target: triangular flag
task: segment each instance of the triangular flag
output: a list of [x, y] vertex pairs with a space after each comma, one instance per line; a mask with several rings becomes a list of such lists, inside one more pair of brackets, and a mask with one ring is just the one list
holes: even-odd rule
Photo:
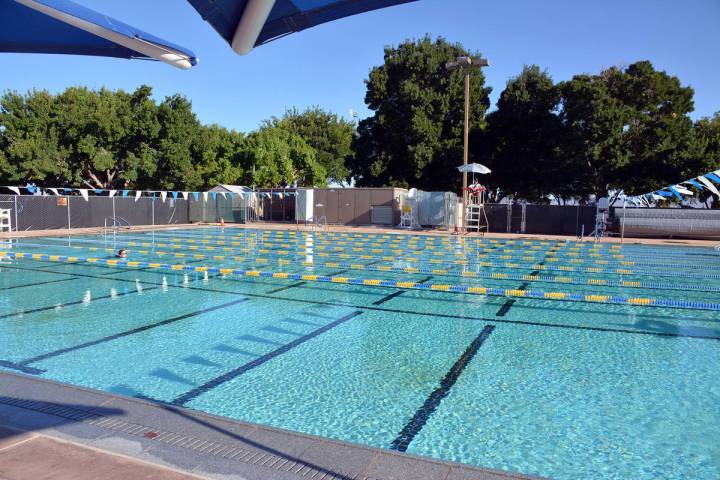
[[224, 199], [228, 198], [226, 197], [226, 193], [224, 192], [220, 192], [219, 191], [220, 195], [222, 195]]
[[127, 197], [129, 193], [129, 191], [127, 190], [123, 190], [121, 195], [123, 196], [121, 197]]
[[720, 183], [720, 176], [719, 176], [714, 173], [707, 173], [709, 174], [705, 174], [704, 176], [709, 179], [712, 180], [717, 183]]
[[173, 198], [173, 199], [177, 199], [178, 196], [178, 192], [176, 191], [172, 191], [171, 194]]
[[213, 201], [216, 201], [217, 193], [218, 192], [211, 192], [211, 194]]
[[196, 202], [199, 201], [199, 192], [192, 192], [193, 194], [194, 199]]
[[182, 194], [182, 196], [184, 200], [188, 200], [188, 192], [186, 191], [181, 192]]
[[101, 189], [95, 189], [95, 194], [99, 195], [102, 194], [103, 190]]
[[117, 191], [115, 190], [110, 190], [109, 193], [109, 197], [111, 197], [111, 198], [115, 195]]
[[137, 201], [141, 196], [142, 192], [140, 191], [136, 191], [135, 197], [135, 201]]
[[204, 202], [207, 202], [208, 198], [208, 192], [203, 192], [203, 198]]
[[89, 201], [88, 198], [88, 190], [86, 189], [78, 189], [78, 190], [83, 198], [87, 201]]
[[687, 188], [682, 187], [679, 185], [675, 185], [673, 188], [679, 192], [686, 195], [694, 195], [692, 191], [685, 189]]
[[680, 194], [674, 187], [670, 186], [671, 187], [667, 187], [678, 199], [682, 201], [683, 199], [683, 198]]
[[694, 179], [692, 179], [683, 183], [688, 183], [692, 185], [701, 190], [702, 190], [706, 187], [704, 187]]
[[651, 193], [653, 200], [662, 200], [665, 198], [654, 191], [653, 193]]
[[720, 197], [720, 193], [716, 187], [708, 180], [703, 176], [698, 176], [700, 177], [695, 178], [702, 183], [713, 193], [719, 197]]
[[7, 187], [12, 191], [17, 195], [20, 195], [20, 191], [18, 187], [14, 187], [10, 186], [12, 187]]
[[160, 194], [161, 199], [163, 203], [164, 203], [166, 199], [167, 193], [166, 191], [161, 191]]
[[58, 196], [60, 195], [57, 188], [49, 188], [50, 191], [53, 192], [54, 195]]

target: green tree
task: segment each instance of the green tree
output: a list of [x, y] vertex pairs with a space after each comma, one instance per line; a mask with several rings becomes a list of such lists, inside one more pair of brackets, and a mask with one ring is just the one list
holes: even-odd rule
[[241, 165], [241, 153], [245, 147], [245, 136], [241, 133], [233, 130], [229, 130], [217, 125], [201, 126], [193, 147], [196, 161], [196, 167], [202, 178], [202, 188], [211, 188], [219, 184], [236, 184], [241, 183], [245, 172]]
[[689, 87], [683, 87], [678, 79], [664, 72], [655, 70], [650, 62], [641, 61], [622, 69], [615, 67], [607, 69], [597, 75], [579, 75], [561, 85], [562, 97], [561, 117], [565, 128], [564, 156], [577, 167], [579, 179], [576, 188], [579, 193], [605, 196], [611, 189], [622, 189], [629, 194], [640, 194], [676, 182], [685, 175], [692, 160], [692, 122], [687, 114], [693, 110], [693, 90]]
[[[478, 52], [469, 52], [459, 44], [452, 44], [441, 38], [434, 40], [427, 36], [419, 40], [405, 42], [396, 47], [386, 47], [383, 65], [372, 69], [366, 82], [367, 90], [365, 101], [369, 108], [375, 112], [373, 116], [361, 121], [358, 126], [357, 137], [354, 143], [355, 155], [350, 164], [350, 169], [359, 186], [394, 186], [457, 190], [461, 183], [461, 177], [455, 168], [462, 163], [462, 144], [464, 87], [463, 72], [448, 72], [444, 64], [460, 56], [478, 55]], [[484, 127], [484, 115], [489, 105], [488, 95], [491, 89], [484, 86], [484, 76], [478, 68], [471, 73], [471, 95], [470, 126], [472, 130]]]
[[[690, 160], [686, 165], [687, 171], [682, 179], [687, 179], [720, 169], [720, 112], [716, 112], [713, 117], [704, 117], [695, 122], [693, 126], [693, 138], [691, 144], [689, 156]], [[686, 186], [694, 190], [699, 199], [709, 205], [708, 200], [715, 197], [712, 204], [712, 208], [720, 208], [720, 198], [716, 197], [706, 189], [698, 189], [686, 184]]]
[[560, 152], [563, 127], [557, 112], [560, 105], [560, 91], [547, 73], [536, 66], [526, 66], [518, 76], [509, 80], [497, 103], [497, 109], [487, 116], [487, 130], [476, 132], [474, 145], [484, 163], [493, 170], [489, 181], [499, 187], [503, 195], [534, 201], [546, 201], [549, 194], [563, 199], [573, 195], [573, 170]]
[[281, 118], [273, 117], [264, 123], [264, 127], [280, 127], [298, 135], [310, 146], [315, 150], [318, 163], [324, 167], [330, 179], [340, 182], [348, 179], [350, 173], [347, 164], [352, 155], [352, 143], [354, 128], [354, 124], [345, 120], [333, 113], [324, 110], [317, 106], [300, 112], [296, 109], [288, 109]]
[[32, 91], [25, 95], [14, 92], [6, 92], [0, 99], [0, 151], [2, 162], [0, 162], [0, 179], [7, 183], [21, 183], [29, 180], [39, 182], [48, 181], [52, 182], [63, 181], [68, 175], [70, 169], [67, 160], [67, 153], [61, 146], [59, 140], [60, 134], [55, 119], [55, 101], [53, 96], [46, 91]]
[[168, 190], [179, 189], [197, 190], [203, 186], [203, 182], [201, 174], [196, 167], [193, 148], [201, 126], [192, 109], [191, 101], [178, 94], [165, 98], [158, 107], [158, 117], [160, 125], [160, 132], [157, 150], [158, 156], [158, 168], [156, 176], [156, 183], [159, 188]]
[[296, 182], [301, 185], [308, 186], [324, 186], [327, 181], [327, 173], [322, 165], [317, 161], [315, 150], [311, 147], [298, 135], [283, 128], [267, 126], [249, 135], [241, 155], [241, 163], [244, 173], [245, 183], [261, 187], [282, 187]]

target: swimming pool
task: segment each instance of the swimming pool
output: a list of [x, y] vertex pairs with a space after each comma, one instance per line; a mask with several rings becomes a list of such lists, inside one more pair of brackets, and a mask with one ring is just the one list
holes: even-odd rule
[[[156, 400], [237, 419], [426, 456], [553, 478], [716, 478], [720, 477], [720, 257], [712, 249], [521, 240], [463, 239], [448, 237], [207, 228], [98, 236], [50, 237], [15, 240], [0, 268], [0, 368], [111, 392]], [[127, 261], [113, 258], [121, 246], [130, 252]]]

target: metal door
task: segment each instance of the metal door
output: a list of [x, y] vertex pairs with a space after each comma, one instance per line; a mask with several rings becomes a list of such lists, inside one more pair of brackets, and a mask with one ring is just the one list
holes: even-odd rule
[[340, 224], [345, 225], [353, 224], [355, 216], [355, 189], [342, 189], [338, 191], [338, 219]]
[[370, 212], [371, 208], [371, 192], [367, 189], [354, 189], [355, 206], [354, 213], [354, 219], [353, 224], [358, 225], [369, 225], [371, 222], [371, 216]]
[[338, 190], [332, 189], [328, 189], [326, 194], [325, 211], [324, 215], [326, 216], [328, 224], [337, 224], [339, 220], [338, 210], [339, 202], [339, 194]]

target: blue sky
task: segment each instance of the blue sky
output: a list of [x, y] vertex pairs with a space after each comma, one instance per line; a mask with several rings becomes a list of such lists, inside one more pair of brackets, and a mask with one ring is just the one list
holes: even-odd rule
[[720, 61], [716, 51], [720, 41], [720, 0], [605, 0], [601, 1], [555, 0], [424, 0], [354, 16], [301, 32], [260, 47], [245, 57], [237, 56], [185, 0], [74, 0], [195, 51], [201, 63], [190, 71], [181, 71], [161, 63], [100, 58], [0, 53], [0, 90], [47, 89], [55, 93], [70, 85], [132, 89], [145, 82], [153, 87], [157, 98], [178, 92], [188, 96], [203, 123], [216, 123], [246, 132], [255, 129], [262, 120], [295, 106], [301, 109], [315, 104], [347, 117], [350, 108], [365, 116], [370, 114], [364, 103], [364, 80], [372, 67], [382, 63], [383, 47], [430, 33], [482, 52], [493, 64], [485, 70], [488, 84], [493, 87], [492, 102], [496, 100], [508, 78], [518, 74], [524, 64], [539, 64], [558, 82], [578, 73], [597, 73], [601, 68], [646, 59], [696, 89], [694, 119], [720, 111]]

